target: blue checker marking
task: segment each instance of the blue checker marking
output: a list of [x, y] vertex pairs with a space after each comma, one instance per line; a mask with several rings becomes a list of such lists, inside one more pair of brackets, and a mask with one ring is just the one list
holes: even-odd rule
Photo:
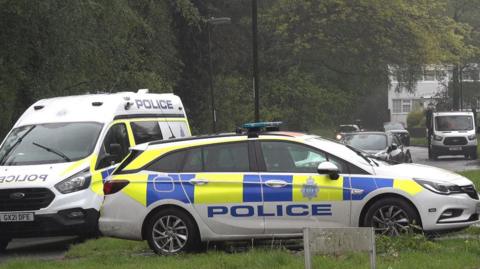
[[246, 174], [248, 175], [244, 175], [243, 184], [243, 201], [246, 202], [262, 202], [262, 189], [260, 177], [259, 175], [250, 175]]
[[348, 177], [344, 177], [343, 182], [343, 199], [344, 201], [348, 201], [351, 200], [350, 180], [350, 178]]
[[376, 178], [375, 181], [378, 188], [393, 187], [393, 179], [385, 178]]
[[351, 177], [351, 188], [356, 189], [361, 189], [365, 191], [361, 194], [352, 194], [351, 196], [352, 200], [361, 200], [368, 194], [376, 189], [377, 187], [373, 178], [361, 177]]
[[101, 172], [102, 180], [104, 184], [106, 180], [106, 179], [115, 169], [115, 167], [113, 167], [108, 169], [107, 169]]
[[292, 201], [293, 199], [292, 189], [293, 177], [292, 175], [262, 175], [261, 177], [263, 182], [270, 180], [282, 180], [288, 183], [285, 187], [273, 188], [263, 184], [263, 193], [264, 201], [267, 202], [288, 201]]
[[[184, 184], [185, 192], [183, 188], [178, 174], [171, 174], [167, 175], [173, 180], [169, 182], [167, 177], [158, 178], [158, 174], [152, 174], [148, 176], [147, 191], [147, 206], [157, 201], [164, 199], [172, 199], [180, 201], [184, 203], [190, 203], [190, 201], [193, 201], [193, 186], [188, 183]], [[193, 174], [192, 177], [188, 178], [189, 175], [182, 175], [182, 181], [185, 176], [189, 180], [195, 176]], [[189, 198], [192, 197], [192, 200]]]

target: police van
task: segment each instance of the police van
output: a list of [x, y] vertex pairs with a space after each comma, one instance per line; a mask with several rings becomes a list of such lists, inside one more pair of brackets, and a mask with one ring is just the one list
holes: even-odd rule
[[480, 210], [479, 196], [472, 182], [463, 176], [442, 169], [416, 164], [394, 164], [368, 157], [351, 147], [315, 136], [299, 133], [264, 130], [275, 127], [277, 123], [256, 123], [247, 125], [247, 133], [230, 134], [153, 142], [136, 146], [104, 185], [105, 199], [99, 223], [103, 235], [136, 240], [147, 240], [151, 249], [160, 254], [169, 254], [195, 249], [203, 241], [229, 240], [259, 238], [295, 237], [301, 235], [303, 227], [327, 227], [372, 226], [380, 234], [397, 235], [418, 227], [428, 232], [461, 229], [478, 222]]
[[62, 97], [40, 100], [28, 108], [18, 120], [1, 145], [0, 150], [0, 249], [4, 249], [12, 238], [60, 235], [91, 235], [98, 231], [99, 210], [103, 200], [103, 182], [118, 164], [122, 160], [127, 156], [130, 147], [153, 140], [185, 138], [191, 136], [185, 110], [179, 97], [172, 94], [151, 94], [147, 89], [136, 92], [125, 92], [109, 94], [96, 94]]

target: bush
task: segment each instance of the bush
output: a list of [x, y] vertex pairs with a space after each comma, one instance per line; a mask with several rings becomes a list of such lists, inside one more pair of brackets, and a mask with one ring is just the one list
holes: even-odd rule
[[410, 112], [407, 117], [407, 125], [409, 128], [413, 128], [424, 127], [425, 125], [426, 119], [423, 110], [414, 110]]

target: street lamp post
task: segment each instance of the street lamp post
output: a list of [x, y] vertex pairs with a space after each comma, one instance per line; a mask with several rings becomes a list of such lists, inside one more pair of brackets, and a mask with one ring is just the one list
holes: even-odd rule
[[209, 73], [210, 95], [211, 101], [212, 123], [212, 132], [216, 134], [216, 112], [214, 95], [213, 76], [213, 70], [211, 46], [211, 34], [212, 26], [217, 25], [224, 24], [228, 24], [231, 22], [231, 18], [227, 17], [223, 17], [217, 18], [211, 17], [211, 18], [207, 20], [208, 42], [209, 67]]
[[259, 110], [259, 87], [258, 64], [258, 43], [257, 38], [258, 34], [257, 23], [257, 0], [252, 0], [252, 34], [253, 66], [253, 84], [254, 92], [255, 122], [259, 122], [260, 115]]

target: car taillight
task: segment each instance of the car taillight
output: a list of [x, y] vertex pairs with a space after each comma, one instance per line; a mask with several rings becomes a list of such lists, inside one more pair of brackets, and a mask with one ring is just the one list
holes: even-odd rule
[[130, 183], [129, 182], [128, 180], [111, 180], [113, 181], [109, 181], [105, 182], [103, 187], [104, 195], [107, 195], [116, 193], [121, 190]]

